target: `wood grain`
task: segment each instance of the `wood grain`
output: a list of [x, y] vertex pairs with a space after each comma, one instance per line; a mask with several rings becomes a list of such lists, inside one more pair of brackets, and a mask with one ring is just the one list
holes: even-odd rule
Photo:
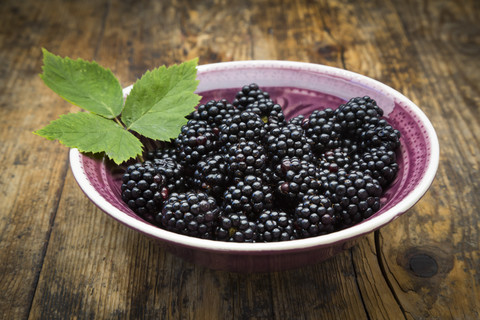
[[[454, 1], [389, 0], [385, 1], [311, 0], [228, 1], [224, 0], [120, 1], [5, 0], [0, 5], [0, 238], [0, 319], [117, 319], [121, 318], [164, 319], [480, 319], [480, 173], [480, 22], [480, 3], [474, 0]], [[40, 80], [42, 46], [59, 55], [96, 61], [112, 70], [124, 86], [131, 84], [148, 69], [199, 57], [200, 63], [252, 59], [280, 59], [320, 63], [361, 73], [390, 85], [418, 104], [434, 124], [441, 145], [440, 166], [432, 187], [413, 209], [381, 230], [367, 236], [351, 249], [321, 264], [284, 272], [261, 274], [236, 274], [206, 269], [186, 262], [166, 252], [151, 241], [109, 218], [93, 205], [78, 188], [68, 165], [68, 150], [57, 143], [45, 141], [31, 133], [60, 114], [78, 110], [51, 92]]]

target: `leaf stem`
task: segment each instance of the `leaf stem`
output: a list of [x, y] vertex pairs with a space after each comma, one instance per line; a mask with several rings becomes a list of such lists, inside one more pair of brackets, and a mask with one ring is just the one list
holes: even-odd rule
[[125, 128], [124, 124], [116, 117], [114, 119], [116, 123], [117, 121], [117, 125], [118, 124], [123, 128]]

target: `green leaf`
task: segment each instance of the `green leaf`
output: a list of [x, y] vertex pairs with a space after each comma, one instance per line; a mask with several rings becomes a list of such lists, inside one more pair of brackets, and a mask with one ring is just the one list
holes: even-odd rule
[[90, 152], [95, 153], [104, 152], [110, 159], [119, 164], [131, 158], [135, 158], [142, 153], [142, 145], [138, 138], [113, 121], [91, 113], [80, 112], [62, 115], [58, 119], [53, 121], [48, 125], [33, 133], [51, 140], [56, 140], [68, 147], [73, 148], [77, 148], [82, 152]]
[[43, 48], [43, 72], [40, 76], [46, 85], [63, 98], [69, 102], [86, 110], [108, 118], [113, 119], [121, 113], [123, 106], [123, 95], [121, 85], [111, 71], [100, 66], [95, 62], [89, 62], [81, 59], [73, 60], [67, 57], [62, 58], [51, 53]]
[[121, 118], [127, 129], [135, 131], [146, 137], [166, 141], [179, 135], [181, 126], [186, 123], [185, 116], [192, 112], [200, 100], [200, 97], [194, 93], [198, 84], [198, 80], [196, 80], [196, 70], [198, 59], [194, 59], [178, 65], [174, 65], [167, 68], [163, 66], [151, 71], [147, 71], [134, 85], [131, 92], [127, 97]]

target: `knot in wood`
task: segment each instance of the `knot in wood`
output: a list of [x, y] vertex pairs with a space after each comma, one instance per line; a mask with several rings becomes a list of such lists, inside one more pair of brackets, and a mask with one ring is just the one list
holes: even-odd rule
[[409, 263], [410, 270], [418, 277], [428, 278], [434, 276], [438, 271], [438, 265], [436, 260], [432, 257], [428, 255], [423, 253], [418, 254], [414, 255], [410, 258]]

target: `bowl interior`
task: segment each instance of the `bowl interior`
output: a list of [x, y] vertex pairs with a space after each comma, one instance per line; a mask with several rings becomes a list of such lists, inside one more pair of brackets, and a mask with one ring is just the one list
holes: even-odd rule
[[[236, 93], [243, 85], [255, 82], [263, 89], [269, 92], [272, 98], [284, 108], [285, 115], [289, 118], [302, 114], [307, 116], [314, 110], [320, 108], [336, 108], [341, 104], [356, 96], [371, 96], [385, 111], [384, 117], [401, 132], [401, 147], [397, 154], [400, 169], [397, 178], [381, 199], [381, 209], [368, 219], [350, 228], [329, 235], [321, 236], [316, 240], [304, 239], [305, 245], [318, 244], [326, 244], [341, 240], [354, 238], [377, 229], [400, 215], [407, 210], [425, 193], [432, 181], [438, 164], [438, 143], [433, 127], [420, 109], [398, 92], [372, 79], [344, 70], [311, 64], [273, 61], [251, 61], [249, 62], [223, 63], [200, 66], [198, 72], [199, 86], [197, 92], [203, 97], [202, 102], [224, 99], [232, 101]], [[78, 163], [87, 183], [96, 190], [96, 195], [82, 187], [88, 196], [98, 205], [100, 200], [108, 202], [115, 210], [99, 206], [107, 213], [124, 223], [135, 220], [135, 228], [143, 232], [150, 233], [151, 225], [134, 214], [121, 199], [120, 190], [122, 170], [107, 161], [79, 155]], [[118, 217], [120, 215], [129, 216], [126, 220]], [[177, 240], [186, 236], [174, 235]], [[170, 233], [162, 230], [162, 235]], [[128, 87], [124, 93], [130, 92]]]

